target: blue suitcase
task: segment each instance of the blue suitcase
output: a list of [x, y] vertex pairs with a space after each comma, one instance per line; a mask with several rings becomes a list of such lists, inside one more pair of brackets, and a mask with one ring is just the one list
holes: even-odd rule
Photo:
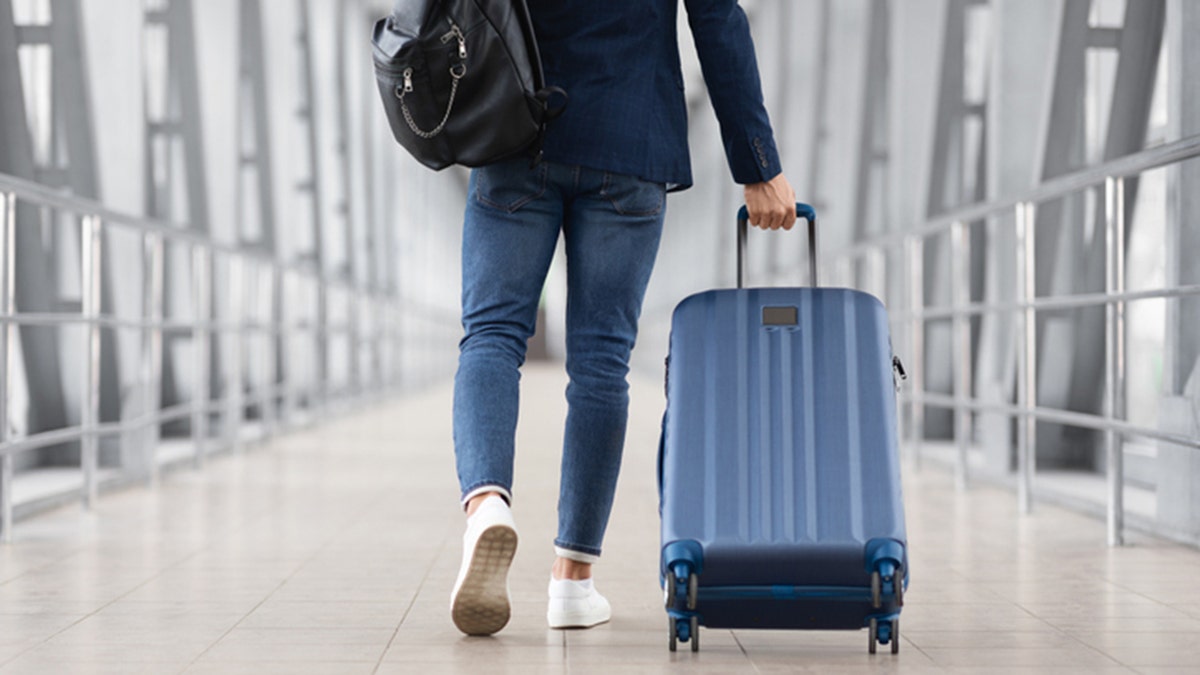
[[886, 643], [898, 653], [900, 612], [908, 572], [897, 441], [895, 388], [904, 371], [891, 352], [886, 312], [878, 298], [851, 289], [816, 288], [815, 211], [798, 203], [797, 216], [807, 220], [813, 288], [742, 288], [747, 211], [738, 216], [738, 289], [708, 291], [685, 298], [674, 311], [667, 368], [667, 403], [659, 461], [662, 528], [661, 574], [669, 617], [670, 649], [682, 640], [698, 650], [699, 628], [869, 629], [869, 652]]

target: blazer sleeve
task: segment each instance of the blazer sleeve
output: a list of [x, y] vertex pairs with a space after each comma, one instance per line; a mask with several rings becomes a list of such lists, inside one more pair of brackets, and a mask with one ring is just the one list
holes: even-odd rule
[[741, 184], [750, 184], [770, 180], [782, 172], [781, 163], [763, 98], [761, 82], [748, 20], [737, 0], [685, 0], [689, 23], [694, 39], [708, 91], [718, 119], [728, 161], [735, 181]]

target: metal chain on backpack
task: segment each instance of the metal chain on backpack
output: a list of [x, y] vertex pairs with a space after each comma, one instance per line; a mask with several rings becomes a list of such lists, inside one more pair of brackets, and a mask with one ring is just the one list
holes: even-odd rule
[[397, 87], [396, 94], [400, 101], [403, 116], [410, 129], [418, 136], [424, 139], [434, 138], [442, 132], [447, 124], [453, 108], [460, 79], [466, 74], [466, 67], [463, 62], [450, 68], [450, 74], [453, 79], [446, 111], [440, 123], [432, 131], [423, 131], [416, 124], [410, 111], [405, 102], [405, 95], [413, 90], [411, 78], [413, 73], [411, 68], [405, 70], [403, 87]]
[[459, 62], [450, 67], [449, 71], [453, 81], [445, 114], [437, 127], [430, 131], [423, 131], [416, 124], [404, 100], [407, 93], [413, 92], [412, 74], [414, 70], [410, 67], [405, 69], [403, 87], [397, 87], [396, 94], [400, 101], [403, 116], [410, 129], [419, 137], [425, 139], [430, 139], [440, 134], [448, 122], [455, 100], [459, 82], [466, 73], [467, 48], [465, 35], [452, 19], [449, 19], [450, 31], [441, 37], [441, 42], [445, 44], [457, 39]]

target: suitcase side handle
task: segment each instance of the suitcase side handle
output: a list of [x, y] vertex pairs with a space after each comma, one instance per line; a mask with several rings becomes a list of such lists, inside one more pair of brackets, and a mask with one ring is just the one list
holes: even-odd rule
[[[796, 203], [796, 217], [806, 220], [808, 225], [808, 244], [810, 280], [811, 286], [818, 287], [816, 252], [817, 248], [816, 225], [817, 219], [815, 209], [810, 205], [802, 203]], [[737, 285], [739, 289], [744, 287], [745, 256], [749, 217], [747, 206], [742, 206], [738, 214], [737, 255]]]

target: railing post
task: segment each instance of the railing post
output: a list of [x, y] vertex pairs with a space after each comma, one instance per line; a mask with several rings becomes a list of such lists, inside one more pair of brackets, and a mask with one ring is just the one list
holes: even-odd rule
[[291, 350], [291, 337], [295, 326], [289, 302], [292, 276], [288, 270], [284, 269], [278, 272], [279, 287], [278, 296], [280, 305], [278, 314], [280, 321], [280, 332], [279, 343], [284, 370], [281, 380], [282, 401], [281, 406], [281, 419], [283, 427], [288, 428], [295, 426], [296, 390], [295, 386], [297, 366]]
[[1018, 404], [1023, 413], [1018, 423], [1018, 503], [1021, 513], [1031, 513], [1033, 496], [1033, 480], [1036, 470], [1036, 419], [1032, 413], [1036, 405], [1037, 383], [1036, 314], [1032, 304], [1036, 296], [1036, 269], [1034, 251], [1035, 205], [1028, 202], [1022, 202], [1016, 206], [1017, 236], [1017, 263], [1019, 298], [1022, 308], [1019, 313], [1020, 340], [1018, 375]]
[[922, 398], [924, 394], [924, 337], [925, 329], [924, 306], [924, 279], [923, 275], [924, 253], [924, 240], [919, 236], [912, 236], [907, 239], [907, 257], [910, 316], [910, 337], [911, 349], [909, 370], [910, 380], [910, 439], [912, 450], [912, 461], [915, 469], [920, 469], [922, 456], [924, 411], [924, 404]]
[[143, 330], [142, 377], [144, 389], [144, 428], [142, 432], [142, 452], [149, 482], [153, 487], [158, 481], [157, 447], [161, 431], [159, 417], [161, 405], [163, 358], [164, 283], [164, 252], [165, 244], [162, 235], [149, 233], [144, 236], [144, 273], [146, 277], [143, 300]]
[[[1126, 371], [1125, 346], [1125, 300], [1111, 300], [1106, 306], [1106, 413], [1111, 422], [1125, 418], [1125, 393]], [[1107, 178], [1105, 184], [1106, 291], [1110, 296], [1125, 293], [1125, 183], [1123, 178]], [[1122, 546], [1124, 542], [1124, 477], [1123, 436], [1116, 430], [1111, 428], [1106, 431], [1108, 501], [1107, 506], [1107, 538], [1109, 546]]]
[[81, 401], [81, 461], [84, 478], [83, 503], [88, 510], [94, 508], [98, 494], [99, 446], [98, 426], [99, 422], [100, 399], [101, 297], [102, 279], [100, 221], [97, 216], [89, 215], [81, 218], [82, 306], [85, 329], [85, 362], [84, 383]]
[[887, 284], [888, 250], [881, 248], [872, 252], [870, 257], [871, 277], [871, 293], [882, 299], [886, 305], [888, 300], [887, 293]]
[[212, 315], [210, 306], [211, 276], [211, 259], [204, 245], [192, 244], [192, 287], [194, 302], [193, 346], [194, 352], [194, 386], [192, 413], [192, 432], [194, 448], [194, 466], [201, 469], [205, 460], [208, 436], [210, 390], [210, 335]]
[[261, 321], [259, 325], [262, 342], [262, 388], [259, 399], [261, 421], [264, 441], [270, 439], [275, 431], [276, 407], [276, 398], [277, 348], [273, 306], [275, 294], [273, 267], [265, 270], [262, 261], [256, 263], [254, 276], [255, 282], [254, 286], [260, 310]]
[[955, 464], [955, 480], [958, 491], [966, 490], [968, 483], [968, 454], [971, 441], [971, 410], [965, 403], [971, 395], [971, 358], [970, 319], [967, 310], [970, 300], [970, 248], [968, 224], [962, 221], [954, 221], [951, 231], [952, 287], [952, 303], [954, 312], [952, 322], [953, 342], [955, 417], [954, 432], [957, 449]]
[[387, 338], [386, 329], [389, 319], [388, 313], [389, 307], [384, 295], [380, 293], [372, 296], [371, 306], [372, 304], [371, 314], [374, 333], [372, 369], [375, 377], [375, 384], [377, 392], [381, 395], [386, 395], [388, 391], [387, 386], [387, 375], [384, 356], [385, 344]]
[[244, 384], [243, 369], [243, 350], [246, 327], [244, 312], [245, 295], [243, 261], [238, 254], [229, 257], [229, 314], [230, 356], [229, 370], [226, 388], [226, 411], [224, 417], [224, 430], [230, 450], [234, 455], [242, 451], [241, 430], [244, 413], [243, 388]]
[[13, 456], [6, 452], [9, 444], [9, 413], [12, 373], [11, 350], [16, 338], [15, 309], [15, 194], [0, 194], [0, 261], [4, 265], [0, 275], [0, 310], [6, 322], [0, 328], [0, 535], [2, 543], [11, 544], [13, 540], [13, 527], [14, 519], [12, 490], [15, 470]]
[[346, 313], [347, 328], [346, 333], [348, 370], [347, 374], [349, 395], [346, 397], [355, 405], [360, 404], [365, 388], [359, 365], [361, 356], [360, 350], [362, 343], [361, 308], [360, 299], [353, 286], [348, 284], [345, 291], [347, 294]]
[[330, 339], [328, 315], [329, 291], [323, 280], [323, 272], [318, 269], [313, 272], [313, 281], [315, 289], [316, 308], [313, 333], [315, 345], [317, 367], [315, 374], [316, 403], [315, 407], [323, 416], [328, 410], [330, 396], [329, 347]]

